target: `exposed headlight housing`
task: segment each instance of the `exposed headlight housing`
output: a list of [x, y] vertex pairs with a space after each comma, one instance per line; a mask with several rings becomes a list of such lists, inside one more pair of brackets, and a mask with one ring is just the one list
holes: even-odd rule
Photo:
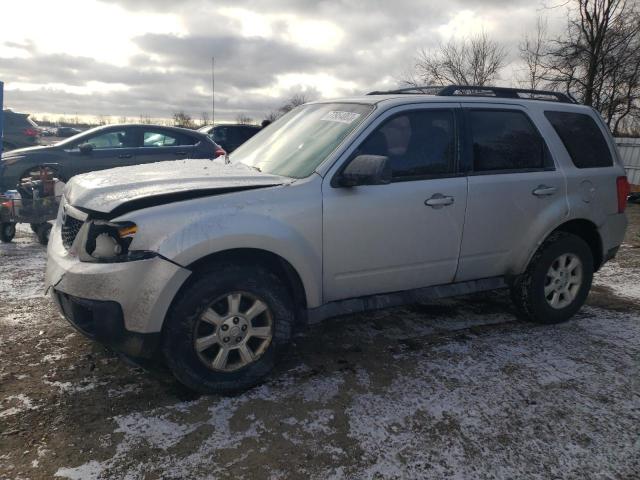
[[147, 258], [153, 255], [152, 252], [142, 251], [130, 251], [129, 248], [133, 239], [137, 232], [137, 226], [131, 222], [111, 222], [100, 220], [93, 220], [85, 224], [84, 240], [79, 257], [81, 261], [90, 262], [119, 262], [135, 260]]

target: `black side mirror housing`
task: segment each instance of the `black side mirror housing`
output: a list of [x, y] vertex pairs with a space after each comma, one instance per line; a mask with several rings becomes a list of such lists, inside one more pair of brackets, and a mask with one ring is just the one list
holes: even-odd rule
[[81, 153], [86, 154], [90, 153], [93, 149], [93, 145], [89, 143], [79, 144], [78, 148]]
[[341, 187], [352, 187], [362, 185], [381, 185], [391, 183], [392, 175], [391, 165], [387, 156], [373, 155], [359, 155], [354, 158], [341, 173], [337, 178], [334, 186]]

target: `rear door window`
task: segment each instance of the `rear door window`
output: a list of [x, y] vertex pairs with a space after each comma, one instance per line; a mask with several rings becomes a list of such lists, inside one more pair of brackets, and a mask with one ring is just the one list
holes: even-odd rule
[[524, 112], [513, 110], [478, 110], [470, 109], [468, 113], [469, 132], [472, 144], [473, 164], [473, 170], [477, 172], [522, 171], [542, 169], [553, 165], [542, 137]]
[[143, 147], [168, 147], [190, 145], [194, 145], [196, 142], [194, 138], [184, 134], [164, 131], [146, 130], [143, 133]]
[[613, 160], [607, 143], [600, 129], [593, 118], [589, 115], [571, 112], [545, 111], [545, 115], [561, 139], [571, 158], [574, 165], [578, 168], [585, 168], [608, 167], [613, 165]]

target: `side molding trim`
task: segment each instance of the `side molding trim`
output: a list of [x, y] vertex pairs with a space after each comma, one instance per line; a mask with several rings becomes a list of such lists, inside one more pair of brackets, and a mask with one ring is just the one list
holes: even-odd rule
[[367, 311], [376, 310], [454, 296], [465, 295], [478, 292], [504, 288], [508, 286], [503, 276], [481, 279], [396, 292], [353, 298], [331, 302], [307, 311], [309, 324], [317, 323], [325, 319], [338, 316], [358, 313]]

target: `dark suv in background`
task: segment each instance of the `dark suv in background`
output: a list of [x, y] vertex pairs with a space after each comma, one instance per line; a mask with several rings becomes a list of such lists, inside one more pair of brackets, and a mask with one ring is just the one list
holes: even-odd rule
[[228, 153], [232, 152], [242, 144], [261, 130], [261, 126], [240, 124], [229, 124], [227, 125], [219, 125], [215, 126], [211, 125], [200, 128], [199, 131], [208, 135]]
[[4, 120], [4, 124], [2, 140], [2, 150], [7, 151], [19, 148], [34, 146], [38, 144], [39, 136], [39, 130], [36, 123], [29, 119], [29, 114], [13, 112], [12, 110], [3, 110]]

